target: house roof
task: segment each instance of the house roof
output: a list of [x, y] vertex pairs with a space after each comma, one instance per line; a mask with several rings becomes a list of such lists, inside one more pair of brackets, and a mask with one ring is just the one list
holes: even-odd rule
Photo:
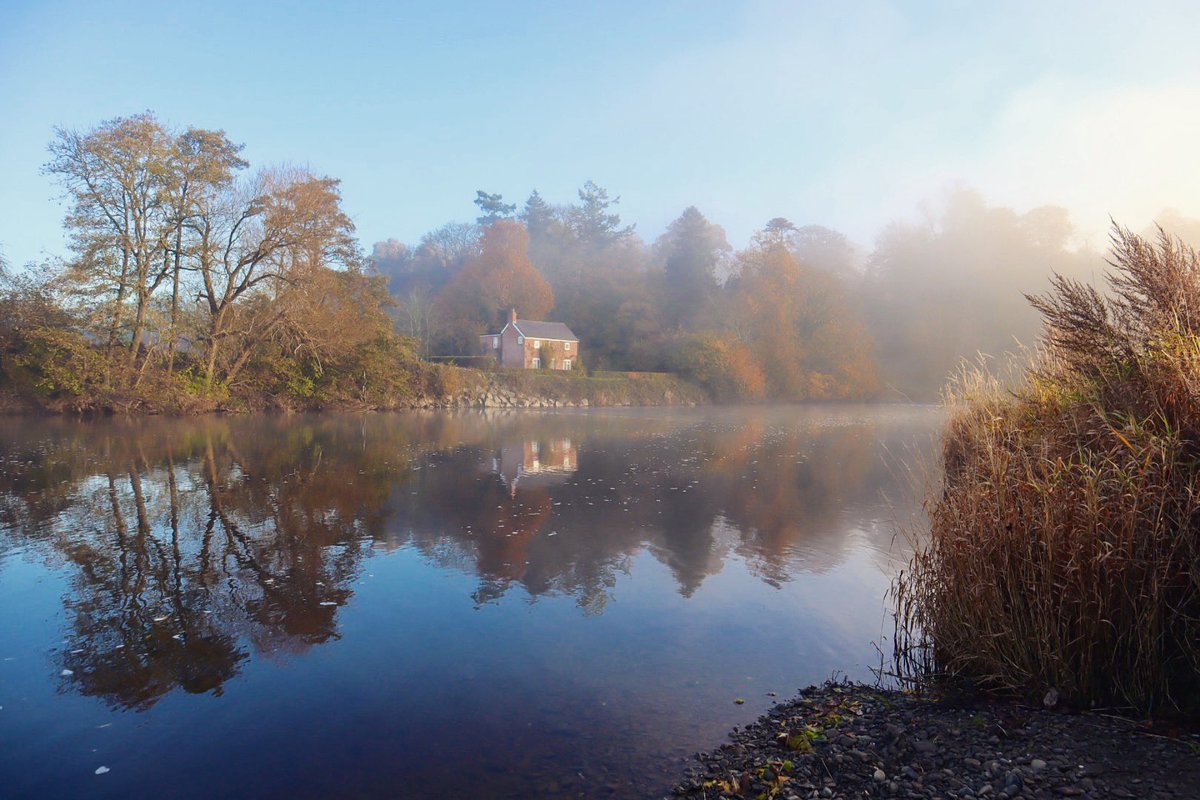
[[519, 333], [527, 338], [566, 341], [578, 341], [577, 337], [566, 324], [559, 322], [552, 322], [518, 319], [513, 324]]

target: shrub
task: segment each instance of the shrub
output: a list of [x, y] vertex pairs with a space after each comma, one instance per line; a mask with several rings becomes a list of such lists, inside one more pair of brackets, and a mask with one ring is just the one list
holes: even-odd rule
[[700, 385], [715, 399], [723, 402], [743, 400], [761, 400], [766, 394], [766, 379], [763, 371], [744, 344], [717, 333], [702, 333], [692, 335], [683, 341], [673, 365], [681, 376]]
[[981, 687], [1037, 696], [1051, 688], [1075, 705], [1119, 703], [1147, 713], [1200, 712], [1200, 263], [1195, 252], [1161, 233], [1155, 245], [1121, 228], [1114, 229], [1109, 294], [1058, 276], [1049, 295], [1029, 298], [1046, 320], [1040, 349], [1015, 390], [979, 370], [966, 372], [947, 392], [949, 417], [942, 439], [943, 483], [928, 501], [929, 537], [893, 585], [897, 613], [896, 660], [901, 675], [921, 681], [935, 675], [968, 680]]

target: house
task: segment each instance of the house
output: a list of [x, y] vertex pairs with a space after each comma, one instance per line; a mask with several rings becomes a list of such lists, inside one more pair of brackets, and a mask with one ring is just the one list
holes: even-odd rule
[[570, 370], [579, 365], [579, 340], [565, 323], [517, 319], [516, 309], [511, 309], [508, 322], [500, 332], [480, 336], [480, 343], [485, 352], [495, 357], [499, 366], [508, 368]]

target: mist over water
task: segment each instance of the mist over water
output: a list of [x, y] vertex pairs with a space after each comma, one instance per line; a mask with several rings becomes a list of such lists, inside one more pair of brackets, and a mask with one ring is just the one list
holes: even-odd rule
[[[893, 527], [916, 510], [899, 458], [926, 452], [940, 413], [928, 407], [813, 407], [502, 414], [429, 414], [277, 418], [5, 423], [0, 431], [0, 629], [1, 781], [18, 795], [163, 793], [181, 797], [245, 794], [393, 796], [400, 780], [406, 796], [631, 796], [662, 791], [680, 759], [767, 708], [773, 698], [837, 672], [869, 680], [886, 625], [883, 592], [906, 552]], [[101, 765], [111, 768], [101, 785], [91, 773]]]

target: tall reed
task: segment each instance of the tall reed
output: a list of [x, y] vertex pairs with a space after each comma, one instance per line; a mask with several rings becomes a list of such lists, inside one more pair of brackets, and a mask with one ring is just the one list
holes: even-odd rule
[[986, 688], [1039, 696], [1051, 688], [1075, 705], [1120, 705], [1151, 714], [1200, 713], [1200, 260], [1195, 252], [1161, 232], [1154, 243], [1114, 226], [1107, 293], [1058, 276], [1049, 294], [1028, 298], [1046, 319], [1041, 345], [1015, 389], [981, 369], [966, 370], [947, 390], [948, 419], [941, 443], [943, 481], [927, 500], [930, 536], [895, 582], [897, 665], [903, 677], [952, 676]]

